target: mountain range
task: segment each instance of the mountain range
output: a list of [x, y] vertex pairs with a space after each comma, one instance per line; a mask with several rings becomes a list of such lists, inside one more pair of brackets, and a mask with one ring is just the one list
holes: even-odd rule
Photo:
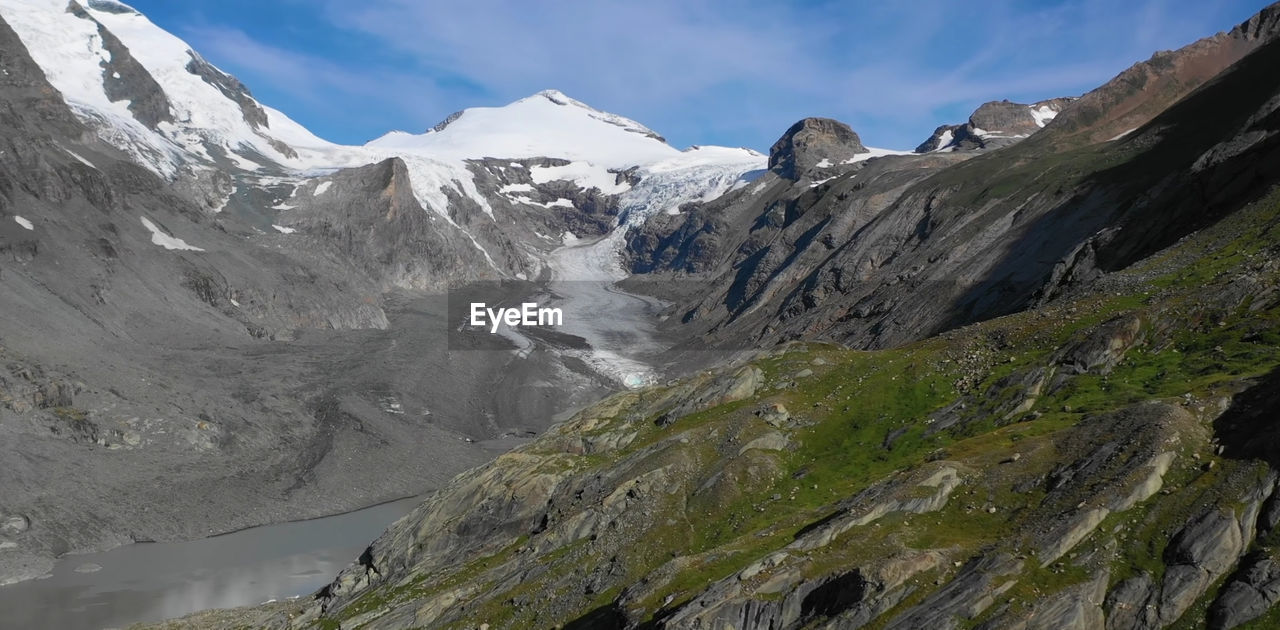
[[[1280, 219], [1280, 4], [1233, 28], [1134, 65], [1092, 92], [1031, 103], [986, 102], [963, 123], [940, 126], [912, 152], [871, 148], [844, 122], [809, 117], [784, 130], [768, 154], [711, 145], [677, 149], [645, 125], [547, 90], [501, 107], [463, 109], [421, 133], [394, 131], [359, 147], [329, 143], [253, 97], [250, 89], [130, 7], [112, 0], [8, 0], [0, 6], [0, 292], [0, 584], [40, 577], [63, 555], [142, 541], [187, 540], [266, 523], [332, 514], [420, 493], [427, 498], [315, 596], [173, 621], [174, 627], [481, 628], [1264, 628], [1280, 622], [1275, 414], [1280, 352], [1280, 270], [1274, 229]], [[452, 347], [448, 294], [481, 283], [588, 304], [602, 326], [516, 340], [500, 353]]]

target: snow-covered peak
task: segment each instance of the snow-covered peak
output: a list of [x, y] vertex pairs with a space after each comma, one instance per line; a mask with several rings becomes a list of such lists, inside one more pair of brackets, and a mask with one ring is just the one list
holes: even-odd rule
[[[502, 197], [501, 192], [479, 189], [472, 160], [489, 157], [503, 159], [559, 158], [569, 161], [563, 165], [526, 167], [535, 184], [564, 180], [611, 195], [627, 195], [623, 205], [632, 219], [653, 211], [674, 209], [686, 201], [707, 200], [744, 183], [750, 172], [765, 168], [766, 156], [746, 149], [695, 147], [682, 152], [672, 147], [657, 133], [634, 120], [595, 109], [556, 90], [546, 90], [503, 106], [464, 109], [424, 134], [393, 132], [363, 146], [343, 146], [323, 140], [281, 112], [258, 103], [240, 82], [207, 62], [187, 44], [126, 5], [110, 0], [0, 0], [0, 16], [10, 25], [74, 112], [106, 142], [128, 153], [137, 162], [170, 179], [197, 169], [270, 170], [299, 180], [345, 167], [356, 167], [392, 158], [402, 159], [415, 196], [425, 208], [468, 236], [483, 251], [482, 241], [454, 220], [456, 197], [468, 198], [494, 221], [504, 222], [489, 200]], [[631, 169], [629, 179], [618, 173]]]
[[594, 119], [614, 125], [631, 132], [640, 134], [661, 141], [665, 143], [665, 139], [654, 131], [634, 120], [596, 109], [582, 102], [572, 98], [555, 89], [541, 91], [533, 96], [523, 100], [535, 99], [541, 97], [557, 105], [569, 107], [575, 107], [585, 110], [586, 114]]
[[294, 156], [288, 146], [270, 135], [268, 114], [238, 81], [204, 61], [184, 41], [161, 28], [131, 7], [111, 0], [6, 0], [0, 4], [0, 15], [13, 28], [52, 85], [62, 93], [67, 103], [107, 141], [127, 151], [139, 162], [164, 175], [173, 176], [181, 165], [224, 158], [242, 168], [255, 169], [262, 159], [283, 164]]
[[547, 90], [500, 107], [479, 107], [463, 110], [426, 133], [391, 132], [367, 144], [372, 148], [405, 150], [441, 158], [472, 159], [488, 157], [516, 159], [546, 157], [588, 162], [605, 168], [623, 168], [657, 161], [680, 154], [657, 134], [634, 120], [597, 110], [556, 90]]

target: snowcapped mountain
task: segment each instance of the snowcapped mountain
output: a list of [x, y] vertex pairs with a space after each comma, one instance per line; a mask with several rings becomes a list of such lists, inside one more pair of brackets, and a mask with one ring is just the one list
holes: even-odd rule
[[[502, 107], [466, 110], [422, 138], [400, 133], [362, 147], [327, 142], [253, 97], [248, 88], [130, 7], [110, 0], [0, 0], [0, 166], [0, 336], [3, 340], [0, 460], [23, 463], [0, 481], [6, 511], [20, 509], [35, 533], [0, 555], [0, 580], [43, 575], [56, 552], [118, 545], [134, 533], [153, 540], [173, 536], [187, 517], [222, 532], [281, 518], [302, 518], [422, 491], [422, 479], [451, 476], [490, 455], [457, 436], [496, 437], [522, 432], [607, 390], [609, 374], [540, 353], [515, 372], [537, 376], [533, 388], [514, 382], [510, 398], [492, 395], [507, 376], [507, 360], [487, 353], [446, 353], [444, 290], [482, 280], [612, 277], [620, 224], [740, 187], [766, 164], [763, 154], [711, 146], [679, 150], [639, 123], [588, 107], [557, 92], [545, 92]], [[48, 405], [84, 410], [72, 431]], [[371, 462], [380, 457], [411, 463], [388, 476]], [[136, 471], [153, 471], [174, 483], [158, 485]], [[212, 377], [191, 365], [225, 365]], [[59, 496], [59, 505], [42, 508], [40, 496]], [[84, 517], [62, 518], [68, 505]]]
[[[582, 228], [584, 221], [559, 217], [587, 211], [594, 227], [581, 236], [601, 236], [612, 227], [599, 214], [636, 220], [657, 211], [674, 211], [685, 202], [710, 199], [745, 183], [750, 173], [764, 169], [766, 157], [751, 150], [698, 146], [682, 152], [639, 122], [592, 108], [557, 91], [547, 90], [501, 107], [477, 107], [458, 112], [424, 134], [392, 132], [362, 146], [339, 145], [321, 139], [280, 112], [258, 102], [245, 85], [207, 62], [184, 42], [127, 5], [111, 0], [14, 0], [0, 5], [0, 12], [77, 116], [103, 140], [154, 172], [191, 190], [215, 213], [229, 207], [252, 214], [260, 228], [289, 234], [307, 225], [312, 196], [296, 194], [304, 183], [347, 169], [394, 160], [402, 162], [416, 202], [444, 223], [433, 229], [461, 233], [499, 276], [538, 273], [541, 255], [559, 244], [559, 233]], [[267, 188], [273, 203], [245, 208]], [[307, 190], [325, 192], [317, 182]], [[288, 195], [279, 194], [280, 186], [291, 187]]]
[[660, 135], [636, 121], [595, 109], [556, 90], [546, 90], [502, 107], [471, 108], [455, 113], [422, 135], [393, 131], [365, 145], [366, 149], [442, 159], [471, 160], [478, 158], [521, 159], [544, 157], [570, 160], [566, 165], [531, 168], [531, 177], [536, 184], [559, 180], [573, 181], [583, 188], [597, 188], [607, 194], [623, 194], [623, 219], [638, 220], [656, 211], [675, 211], [681, 203], [713, 198], [747, 182], [743, 175], [764, 167], [765, 155], [748, 149], [707, 146], [696, 146], [682, 152], [669, 145]]
[[364, 145], [373, 149], [410, 152], [452, 158], [514, 158], [553, 157], [585, 161], [609, 168], [625, 168], [639, 163], [662, 160], [678, 153], [660, 135], [635, 121], [596, 110], [555, 90], [546, 90], [502, 107], [476, 107], [457, 112], [426, 133], [416, 135], [398, 131], [389, 133]]
[[248, 170], [287, 162], [297, 156], [285, 140], [275, 135], [273, 127], [283, 128], [285, 138], [299, 140], [300, 126], [257, 102], [240, 82], [207, 63], [184, 42], [153, 24], [143, 15], [125, 5], [109, 0], [90, 0], [85, 4], [55, 0], [14, 0], [0, 5], [0, 13], [22, 39], [31, 55], [73, 110], [107, 141], [157, 173], [171, 179], [191, 165], [223, 163]]

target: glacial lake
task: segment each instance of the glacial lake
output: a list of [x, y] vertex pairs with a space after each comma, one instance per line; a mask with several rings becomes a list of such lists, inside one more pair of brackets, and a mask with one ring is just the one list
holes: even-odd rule
[[124, 628], [138, 622], [156, 622], [210, 608], [236, 607], [312, 594], [358, 557], [365, 547], [391, 524], [421, 502], [422, 498], [410, 498], [335, 516], [258, 527], [216, 537], [177, 543], [143, 543], [123, 546], [103, 553], [65, 556], [58, 561], [50, 577], [0, 587], [0, 629], [101, 630], [105, 628]]

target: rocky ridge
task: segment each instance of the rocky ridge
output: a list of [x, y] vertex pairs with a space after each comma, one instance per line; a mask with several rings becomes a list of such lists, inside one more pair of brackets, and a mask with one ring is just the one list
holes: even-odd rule
[[400, 628], [411, 627], [768, 628], [830, 627], [1159, 628], [1201, 618], [1216, 628], [1264, 627], [1274, 618], [1271, 565], [1278, 474], [1257, 436], [1274, 410], [1280, 283], [1273, 235], [1280, 220], [1280, 196], [1274, 193], [1217, 224], [1071, 298], [897, 348], [866, 353], [825, 345], [793, 344], [675, 384], [617, 395], [587, 409], [528, 445], [462, 476], [373, 543], [367, 553], [314, 598], [276, 612], [272, 627]]
[[939, 126], [929, 138], [915, 149], [915, 153], [927, 153], [937, 151], [964, 151], [997, 148], [1010, 145], [1029, 136], [1044, 127], [1073, 102], [1075, 98], [1056, 98], [1025, 105], [1011, 102], [1007, 100], [988, 102], [979, 107], [965, 124]]
[[[990, 152], [943, 152], [874, 158], [847, 165], [818, 181], [764, 176], [749, 194], [736, 191], [674, 217], [660, 217], [628, 232], [631, 271], [678, 281], [667, 285], [701, 286], [702, 291], [668, 295], [676, 302], [669, 321], [693, 324], [706, 343], [826, 338], [861, 347], [886, 347], [1029, 306], [1094, 280], [1100, 272], [1118, 269], [1259, 197], [1273, 179], [1275, 131], [1268, 121], [1278, 87], [1265, 70], [1277, 55], [1274, 32], [1249, 40], [1255, 51], [1194, 91], [1181, 83], [1184, 97], [1174, 104], [1163, 92], [1150, 92], [1147, 108], [1165, 108], [1144, 127], [1120, 139], [1066, 148], [1058, 119], [1021, 142]], [[1238, 39], [1217, 37], [1194, 44], [1173, 58], [1200, 55], [1204, 46], [1234, 46]], [[1063, 116], [1092, 101], [1084, 97], [1063, 109]], [[1125, 83], [1125, 73], [1108, 85]]]

